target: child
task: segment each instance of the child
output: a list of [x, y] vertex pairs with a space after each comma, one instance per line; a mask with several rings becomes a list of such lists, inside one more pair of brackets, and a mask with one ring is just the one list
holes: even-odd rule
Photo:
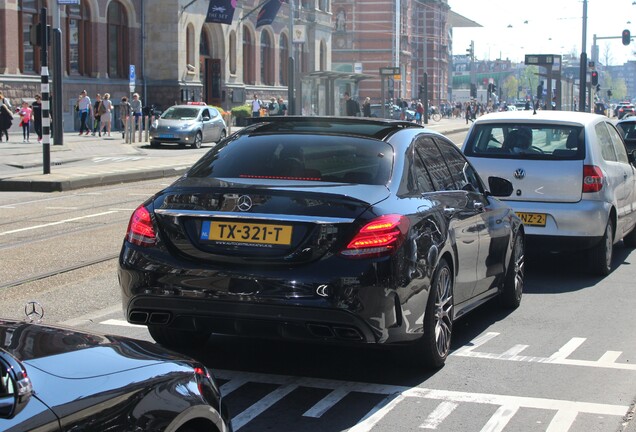
[[23, 142], [28, 143], [29, 141], [30, 123], [32, 111], [27, 102], [22, 102], [22, 106], [18, 112], [21, 119], [20, 124], [23, 130]]

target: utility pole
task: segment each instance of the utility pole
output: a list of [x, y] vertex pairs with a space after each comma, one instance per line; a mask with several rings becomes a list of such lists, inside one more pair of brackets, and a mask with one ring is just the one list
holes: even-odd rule
[[294, 95], [295, 73], [294, 45], [293, 41], [294, 21], [294, 16], [295, 4], [294, 0], [289, 0], [289, 48], [288, 71], [288, 114], [292, 115], [296, 114]]
[[585, 112], [586, 99], [587, 79], [587, 65], [586, 42], [587, 20], [587, 0], [583, 0], [583, 13], [582, 36], [582, 50], [580, 58], [580, 69], [579, 73], [580, 77], [579, 82], [580, 82], [579, 91], [579, 112]]

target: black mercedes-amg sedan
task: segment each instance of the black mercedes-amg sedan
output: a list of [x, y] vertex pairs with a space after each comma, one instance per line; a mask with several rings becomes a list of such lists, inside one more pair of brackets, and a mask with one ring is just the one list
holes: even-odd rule
[[409, 122], [355, 118], [319, 117], [278, 117], [262, 119], [225, 139], [207, 153], [180, 179], [139, 206], [131, 217], [119, 259], [119, 275], [125, 315], [130, 323], [146, 325], [155, 341], [173, 349], [202, 346], [212, 334], [280, 338], [339, 343], [408, 346], [417, 362], [438, 368], [443, 365], [449, 353], [454, 320], [497, 294], [508, 308], [520, 305], [524, 281], [524, 227], [513, 211], [494, 197], [512, 194], [510, 181], [490, 177], [488, 190], [458, 148], [442, 135]]
[[43, 431], [200, 432], [206, 431], [231, 432], [230, 416], [222, 403], [218, 387], [209, 371], [200, 363], [147, 341], [83, 332], [68, 328], [43, 325], [31, 322], [0, 319], [0, 430], [6, 432]]

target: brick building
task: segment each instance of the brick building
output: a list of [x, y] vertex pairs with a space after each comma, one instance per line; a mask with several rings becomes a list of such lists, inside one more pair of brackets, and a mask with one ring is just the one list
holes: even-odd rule
[[[205, 23], [210, 2], [186, 0], [82, 0], [72, 5], [59, 5], [53, 0], [0, 0], [0, 91], [13, 100], [29, 99], [40, 90], [40, 71], [39, 48], [31, 46], [29, 39], [31, 27], [39, 21], [39, 10], [47, 6], [50, 25], [58, 18], [62, 36], [62, 67], [64, 126], [71, 131], [75, 123], [73, 106], [81, 90], [86, 89], [91, 99], [98, 93], [109, 92], [116, 105], [122, 96], [129, 95], [129, 65], [135, 65], [136, 74], [135, 90], [141, 94], [144, 105], [156, 104], [165, 107], [181, 101], [200, 100], [228, 109], [243, 102], [257, 92], [262, 99], [287, 94], [289, 50], [291, 46], [288, 3], [282, 3], [277, 17], [272, 24], [256, 28], [257, 13], [252, 13], [259, 4], [258, 0], [239, 1], [231, 24]], [[329, 0], [296, 0], [295, 22], [303, 38], [293, 45], [299, 83], [302, 76], [313, 71], [329, 70], [331, 63], [331, 42], [332, 20]], [[52, 69], [52, 58], [49, 54], [49, 69]]]
[[336, 21], [333, 37], [332, 54], [333, 66], [335, 70], [345, 71], [357, 69], [366, 74], [375, 75], [375, 77], [360, 82], [358, 97], [370, 97], [376, 102], [380, 102], [382, 85], [379, 69], [388, 66], [399, 67], [401, 72], [397, 77], [386, 76], [384, 86], [386, 92], [384, 98], [399, 98], [410, 99], [419, 97], [419, 85], [423, 83], [424, 71], [428, 74], [428, 97], [434, 104], [446, 100], [448, 95], [451, 52], [451, 35], [452, 29], [448, 18], [452, 15], [446, 0], [398, 0], [394, 2], [380, 2], [373, 0], [333, 0], [332, 8]]

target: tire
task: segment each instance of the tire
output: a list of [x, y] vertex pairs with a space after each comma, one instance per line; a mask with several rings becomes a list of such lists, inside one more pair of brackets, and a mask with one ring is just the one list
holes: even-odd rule
[[502, 306], [508, 309], [515, 309], [520, 305], [522, 296], [525, 279], [525, 241], [522, 233], [518, 233], [513, 245], [513, 248], [503, 285], [500, 297]]
[[211, 334], [199, 332], [178, 330], [163, 326], [148, 326], [148, 330], [152, 338], [159, 344], [167, 348], [177, 351], [196, 349], [205, 345]]
[[441, 115], [442, 114], [436, 113], [431, 116], [434, 121], [439, 122], [441, 119]]
[[625, 247], [630, 248], [636, 248], [636, 227], [634, 227], [630, 233], [623, 237], [623, 243]]
[[217, 143], [221, 141], [226, 138], [227, 134], [225, 130], [222, 130], [221, 132], [218, 140]]
[[605, 276], [609, 274], [611, 270], [611, 265], [613, 250], [613, 245], [614, 229], [612, 220], [610, 219], [607, 224], [605, 231], [601, 240], [599, 243], [589, 250], [589, 264], [592, 274], [600, 276]]
[[201, 132], [197, 132], [197, 133], [192, 144], [192, 148], [199, 149], [201, 148], [202, 140], [202, 136]]
[[453, 295], [453, 279], [451, 270], [446, 260], [442, 259], [438, 265], [433, 278], [425, 313], [424, 320], [423, 336], [413, 347], [413, 354], [417, 357], [410, 363], [423, 364], [430, 368], [442, 368], [450, 351], [452, 331]]

